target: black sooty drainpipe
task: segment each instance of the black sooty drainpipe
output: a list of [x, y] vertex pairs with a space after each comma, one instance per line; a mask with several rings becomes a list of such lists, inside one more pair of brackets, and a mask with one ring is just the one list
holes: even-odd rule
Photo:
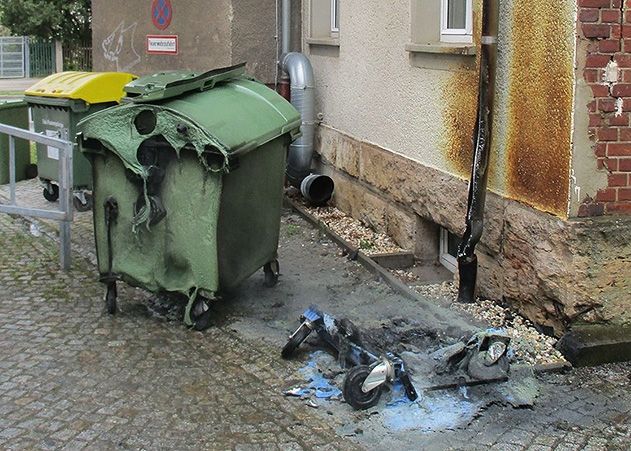
[[476, 124], [474, 134], [474, 151], [469, 188], [466, 227], [458, 252], [459, 287], [458, 302], [465, 303], [475, 302], [475, 292], [477, 276], [477, 257], [475, 253], [475, 248], [482, 236], [484, 225], [484, 211], [487, 187], [489, 157], [491, 144], [497, 53], [497, 44], [499, 13], [499, 0], [483, 0], [483, 7], [478, 108]]

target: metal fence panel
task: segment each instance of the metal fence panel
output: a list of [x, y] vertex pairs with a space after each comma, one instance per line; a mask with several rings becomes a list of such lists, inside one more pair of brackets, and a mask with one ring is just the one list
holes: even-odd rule
[[68, 71], [92, 71], [92, 48], [90, 44], [76, 44], [64, 43], [63, 50], [63, 70]]
[[25, 48], [27, 44], [27, 38], [23, 37], [0, 37], [0, 78], [21, 78], [25, 77]]
[[55, 42], [53, 41], [29, 39], [28, 51], [29, 57], [29, 77], [44, 77], [56, 72], [55, 51]]

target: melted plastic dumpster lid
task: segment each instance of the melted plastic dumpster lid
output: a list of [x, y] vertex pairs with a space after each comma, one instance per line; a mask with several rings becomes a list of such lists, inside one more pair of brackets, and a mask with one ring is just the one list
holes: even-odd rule
[[51, 75], [39, 81], [25, 92], [25, 96], [33, 96], [53, 98], [82, 100], [90, 104], [113, 102], [119, 102], [124, 95], [123, 86], [138, 77], [129, 73], [113, 72], [82, 72], [70, 71]]
[[141, 144], [151, 138], [165, 139], [178, 153], [183, 147], [194, 147], [200, 157], [206, 152], [213, 149], [223, 157], [223, 163], [215, 170], [229, 172], [232, 167], [231, 161], [283, 135], [290, 141], [299, 136], [302, 122], [300, 114], [292, 105], [272, 89], [244, 74], [242, 65], [235, 67], [215, 70], [198, 76], [186, 78], [180, 73], [159, 74], [155, 77], [144, 77], [126, 87], [127, 94], [133, 94], [123, 104], [94, 113], [80, 121], [77, 126], [81, 151], [89, 153], [99, 153], [103, 151], [100, 146], [91, 147], [80, 144], [95, 139], [105, 148], [119, 156], [127, 168], [138, 174], [145, 174], [137, 158], [137, 152]]
[[196, 91], [204, 91], [212, 89], [218, 83], [245, 76], [245, 63], [237, 65], [213, 70], [200, 74], [195, 72], [185, 71], [162, 72], [140, 78], [128, 84], [124, 88], [127, 95], [127, 99], [135, 103], [140, 103], [156, 101], [178, 97], [185, 93]]
[[[126, 141], [109, 147], [114, 152], [135, 154], [138, 143], [132, 145], [131, 138], [146, 139], [160, 135], [168, 140], [174, 148], [179, 149], [184, 143], [189, 142], [202, 151], [205, 143], [219, 148], [225, 155], [246, 153], [282, 135], [288, 134], [292, 141], [300, 134], [301, 122], [300, 113], [280, 95], [263, 84], [246, 75], [242, 65], [214, 70], [200, 75], [183, 72], [160, 73], [153, 76], [143, 77], [127, 85], [124, 90], [129, 94], [122, 105], [93, 114], [82, 120], [78, 126], [86, 138], [94, 138], [102, 142], [113, 141], [118, 136], [126, 137]], [[139, 133], [134, 125], [137, 117], [141, 114], [152, 118], [151, 132]], [[189, 129], [188, 133], [177, 132], [178, 126], [181, 130]], [[121, 145], [129, 149], [122, 151]]]

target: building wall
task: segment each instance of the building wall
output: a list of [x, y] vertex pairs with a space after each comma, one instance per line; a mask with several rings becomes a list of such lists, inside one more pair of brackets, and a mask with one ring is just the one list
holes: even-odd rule
[[[247, 61], [249, 73], [266, 83], [274, 83], [276, 75], [276, 10], [274, 0], [171, 0], [173, 11], [172, 21], [167, 29], [160, 31], [153, 24], [151, 18], [151, 1], [93, 0], [93, 47], [94, 69], [98, 71], [126, 71], [141, 75], [167, 70], [187, 70], [204, 71]], [[145, 51], [147, 34], [179, 35], [179, 55], [150, 55]], [[300, 16], [298, 10], [294, 23], [300, 24]]]
[[[491, 193], [487, 198], [485, 214], [485, 230], [476, 252], [479, 260], [478, 285], [480, 296], [508, 302], [536, 323], [550, 327], [559, 335], [575, 322], [631, 324], [630, 294], [631, 290], [631, 221], [614, 217], [590, 218], [566, 220], [539, 211], [522, 203]], [[408, 158], [323, 125], [318, 128], [316, 145], [320, 152], [318, 169], [333, 178], [336, 184], [335, 201], [338, 207], [377, 229], [388, 233], [404, 248], [414, 250], [421, 259], [436, 260], [438, 255], [438, 224], [462, 235], [467, 202], [467, 182], [456, 176], [422, 165]]]
[[575, 189], [577, 197], [571, 208], [577, 216], [594, 216], [624, 214], [631, 214], [631, 130], [630, 123], [631, 99], [631, 2], [620, 0], [579, 0], [578, 50], [576, 116], [577, 125], [575, 141], [576, 178]]
[[[478, 250], [480, 295], [508, 301], [537, 323], [550, 326], [559, 334], [576, 321], [631, 323], [628, 278], [619, 276], [631, 267], [631, 222], [614, 219], [573, 220], [581, 194], [604, 181], [597, 169], [589, 142], [576, 142], [580, 117], [574, 115], [576, 78], [575, 63], [581, 59], [576, 46], [576, 0], [565, 0], [557, 2], [504, 0], [502, 4], [494, 130], [485, 231]], [[458, 234], [463, 233], [467, 201], [467, 183], [472, 153], [472, 134], [476, 111], [478, 59], [474, 56], [451, 53], [422, 41], [410, 43], [415, 18], [425, 0], [396, 0], [388, 2], [345, 0], [340, 3], [341, 29], [337, 40], [311, 39], [308, 28], [311, 2], [305, 2], [304, 51], [310, 56], [316, 76], [317, 106], [322, 118], [317, 134], [318, 168], [336, 179], [335, 203], [343, 210], [395, 238], [403, 247], [414, 250], [420, 259], [435, 259], [438, 252], [438, 225]], [[475, 28], [479, 29], [479, 1], [475, 9]]]
[[[476, 56], [426, 52], [421, 42], [410, 52], [411, 28], [425, 24], [415, 23], [419, 0], [395, 0], [388, 2], [346, 0], [340, 3], [341, 27], [338, 46], [306, 44], [304, 50], [310, 57], [314, 66], [318, 89], [318, 109], [323, 115], [323, 123], [364, 141], [373, 143], [427, 166], [464, 179], [469, 176], [472, 151], [472, 135], [476, 112], [478, 61]], [[561, 217], [568, 217], [574, 75], [575, 33], [574, 0], [551, 2], [542, 0], [523, 2], [510, 0], [502, 2], [502, 21], [497, 99], [495, 141], [491, 161], [490, 189], [505, 197], [518, 200]], [[480, 4], [479, 0], [475, 4], [475, 37], [479, 34]], [[305, 1], [305, 17], [310, 17], [311, 1]]]

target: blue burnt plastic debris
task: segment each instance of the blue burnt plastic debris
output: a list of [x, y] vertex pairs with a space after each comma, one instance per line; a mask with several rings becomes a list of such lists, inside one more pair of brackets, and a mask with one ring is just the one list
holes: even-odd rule
[[[368, 349], [362, 342], [359, 329], [346, 319], [337, 319], [331, 315], [320, 311], [316, 306], [310, 306], [301, 317], [301, 325], [290, 337], [282, 352], [283, 358], [289, 358], [308, 336], [315, 331], [321, 339], [337, 351], [339, 364], [344, 368], [350, 367], [344, 380], [342, 392], [345, 401], [355, 409], [366, 409], [372, 407], [378, 403], [384, 386], [397, 382], [401, 383], [409, 400], [416, 400], [418, 395], [410, 379], [403, 361], [399, 356], [389, 352], [379, 354]], [[319, 389], [320, 397], [327, 397], [330, 391]]]

